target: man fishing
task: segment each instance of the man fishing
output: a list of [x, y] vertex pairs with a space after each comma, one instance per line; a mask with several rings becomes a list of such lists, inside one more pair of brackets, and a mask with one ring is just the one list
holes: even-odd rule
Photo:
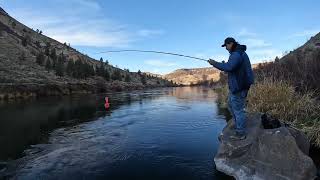
[[228, 62], [223, 62], [221, 63], [211, 59], [207, 60], [210, 64], [220, 70], [228, 73], [228, 83], [229, 89], [228, 106], [231, 113], [235, 122], [235, 132], [230, 137], [231, 139], [236, 140], [242, 140], [246, 138], [246, 123], [245, 104], [247, 95], [251, 85], [254, 81], [253, 71], [252, 70], [250, 61], [248, 56], [245, 51], [246, 51], [246, 45], [241, 45], [237, 42], [236, 42], [234, 38], [229, 37], [226, 38], [222, 47], [226, 47], [230, 54]]

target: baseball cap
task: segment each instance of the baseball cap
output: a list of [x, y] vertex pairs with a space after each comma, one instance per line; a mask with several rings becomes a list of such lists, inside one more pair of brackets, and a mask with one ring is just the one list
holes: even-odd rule
[[234, 42], [236, 42], [234, 38], [230, 37], [227, 37], [224, 42], [224, 44], [220, 47], [225, 47], [227, 43], [228, 44], [232, 42], [236, 43]]

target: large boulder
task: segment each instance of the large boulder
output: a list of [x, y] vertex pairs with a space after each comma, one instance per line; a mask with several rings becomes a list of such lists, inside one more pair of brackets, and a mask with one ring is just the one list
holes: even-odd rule
[[246, 140], [234, 141], [229, 138], [231, 133], [233, 133], [234, 125], [234, 121], [229, 121], [219, 137], [220, 145], [217, 153], [214, 159], [217, 169], [229, 175], [234, 177], [238, 180], [256, 180], [260, 179], [271, 180], [310, 180], [315, 179], [317, 171], [312, 159], [308, 156], [309, 144], [307, 137], [301, 132], [293, 128], [282, 126], [272, 129], [264, 129], [261, 122], [261, 114], [252, 114], [247, 117], [248, 121], [247, 122], [248, 134]]

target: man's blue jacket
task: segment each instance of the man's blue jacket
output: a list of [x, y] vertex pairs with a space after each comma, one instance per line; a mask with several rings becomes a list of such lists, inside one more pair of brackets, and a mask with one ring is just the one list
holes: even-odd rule
[[228, 73], [228, 80], [229, 90], [234, 94], [243, 90], [249, 90], [250, 86], [254, 83], [254, 77], [253, 72], [249, 58], [245, 51], [246, 51], [246, 46], [244, 45], [237, 45], [236, 49], [232, 52], [230, 52], [230, 55], [227, 63], [214, 62], [212, 65], [218, 69], [222, 71], [224, 71]]

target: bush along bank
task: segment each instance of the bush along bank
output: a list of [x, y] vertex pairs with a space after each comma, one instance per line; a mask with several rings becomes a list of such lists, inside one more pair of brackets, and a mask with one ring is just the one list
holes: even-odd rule
[[[319, 148], [320, 146], [320, 105], [319, 101], [315, 98], [313, 92], [305, 92], [302, 94], [296, 91], [294, 87], [283, 81], [276, 81], [268, 79], [265, 79], [252, 86], [248, 94], [247, 102], [246, 111], [251, 113], [258, 112], [265, 113], [269, 114], [285, 123], [290, 125], [306, 133], [310, 139], [311, 143], [315, 146]], [[218, 95], [218, 103], [223, 107], [227, 107], [227, 103], [228, 89], [226, 85], [217, 89]]]

